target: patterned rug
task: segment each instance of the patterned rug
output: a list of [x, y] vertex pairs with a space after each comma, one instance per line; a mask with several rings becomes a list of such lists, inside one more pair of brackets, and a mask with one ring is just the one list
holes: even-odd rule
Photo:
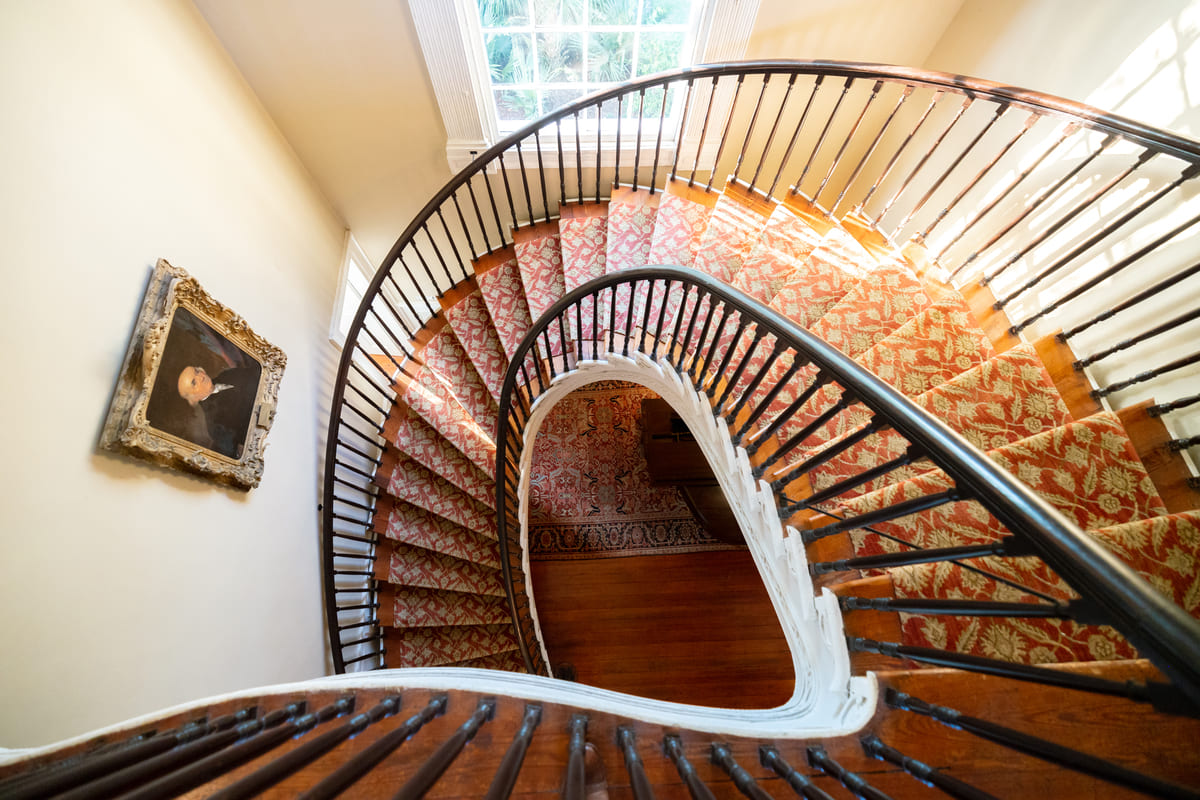
[[641, 400], [658, 396], [650, 390], [631, 383], [606, 381], [594, 383], [567, 396], [551, 410], [538, 433], [534, 448], [531, 483], [530, 556], [536, 560], [580, 559], [738, 549], [742, 546], [724, 544], [710, 537], [697, 522], [676, 487], [652, 487], [642, 447]]

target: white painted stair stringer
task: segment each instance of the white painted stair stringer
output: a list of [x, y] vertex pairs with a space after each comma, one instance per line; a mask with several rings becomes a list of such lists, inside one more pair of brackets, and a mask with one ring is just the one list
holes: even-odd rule
[[[783, 712], [793, 719], [798, 730], [852, 732], [865, 725], [873, 713], [877, 692], [874, 676], [851, 676], [849, 654], [844, 639], [841, 612], [836, 599], [827, 589], [815, 596], [800, 533], [780, 522], [775, 499], [769, 484], [755, 479], [745, 450], [734, 446], [727, 423], [713, 414], [708, 398], [697, 390], [664, 359], [656, 361], [641, 353], [631, 357], [608, 352], [603, 360], [582, 360], [573, 371], [558, 375], [533, 405], [523, 439], [531, 443], [552, 407], [573, 391], [600, 380], [631, 381], [655, 391], [679, 413], [704, 453], [740, 525], [791, 650], [796, 679], [793, 697], [771, 714]], [[520, 455], [519, 510], [522, 556], [531, 616], [545, 663], [551, 663], [541, 633], [529, 561], [529, 501], [533, 448], [527, 446]]]

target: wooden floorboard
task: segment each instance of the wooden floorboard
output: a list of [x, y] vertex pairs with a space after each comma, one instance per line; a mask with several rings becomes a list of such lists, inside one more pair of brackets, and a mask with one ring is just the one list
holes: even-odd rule
[[748, 551], [725, 551], [672, 555], [534, 562], [531, 566], [535, 600], [552, 667], [571, 663], [580, 683], [667, 701], [733, 708], [764, 708], [777, 706], [789, 698], [795, 684], [791, 656], [771, 603]]

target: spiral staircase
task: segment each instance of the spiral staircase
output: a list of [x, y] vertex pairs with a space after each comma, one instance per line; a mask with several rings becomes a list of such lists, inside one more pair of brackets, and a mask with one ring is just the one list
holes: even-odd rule
[[[169, 797], [198, 787], [202, 795], [507, 797], [533, 795], [667, 797], [1019, 797], [1197, 796], [1200, 689], [1200, 489], [1187, 456], [1197, 446], [1195, 321], [1200, 315], [1194, 195], [1200, 145], [1059, 99], [954, 76], [872, 65], [775, 62], [709, 66], [653, 77], [579, 101], [495, 145], [435, 196], [402, 235], [372, 282], [343, 354], [329, 436], [324, 513], [327, 612], [337, 678], [232, 697], [0, 767], [0, 795]], [[532, 442], [551, 407], [574, 389], [611, 378], [643, 384], [667, 399], [695, 434], [737, 518], [795, 658], [797, 693], [779, 709], [733, 711], [662, 703], [553, 679], [527, 553]]]

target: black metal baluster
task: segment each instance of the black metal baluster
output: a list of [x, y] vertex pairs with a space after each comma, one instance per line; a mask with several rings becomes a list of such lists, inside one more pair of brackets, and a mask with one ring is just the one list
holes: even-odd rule
[[[110, 751], [88, 754], [68, 767], [40, 772], [19, 783], [6, 783], [3, 797], [16, 799], [47, 797], [51, 796], [84, 797], [95, 796], [107, 789], [114, 791], [129, 785], [130, 775], [141, 775], [148, 765], [154, 770], [167, 759], [197, 743], [224, 742], [216, 736], [237, 724], [253, 718], [256, 710], [251, 706], [235, 715], [225, 715], [210, 722], [206, 720], [183, 726], [176, 730], [147, 738]], [[146, 780], [151, 775], [144, 775], [140, 780]]]
[[1146, 149], [1140, 156], [1137, 161], [1095, 190], [1084, 200], [1031, 240], [1016, 253], [994, 270], [984, 275], [980, 280], [981, 285], [988, 285], [1014, 264], [1085, 211], [1096, 208], [1099, 200], [1152, 158], [1154, 152]]
[[[1018, 333], [1033, 323], [1107, 280], [1188, 228], [1200, 221], [1199, 216], [1181, 225], [1103, 271], [1056, 300], [1044, 305], [1042, 309], [1011, 328], [1014, 333]], [[1057, 338], [1063, 342], [1094, 325], [1136, 305], [1166, 289], [1177, 285], [1185, 279], [1200, 271], [1200, 264], [1196, 264], [1110, 307], [1091, 319], [1058, 334]]]
[[[868, 98], [851, 129], [844, 139], [819, 187], [812, 197], [813, 203], [820, 207], [819, 198], [834, 174], [849, 144], [857, 134], [867, 113], [877, 97], [883, 85], [884, 81], [876, 81]], [[831, 215], [835, 206], [836, 202], [828, 208]]]
[[760, 93], [758, 97], [748, 125], [743, 143], [736, 159], [731, 180], [736, 183], [751, 138], [759, 115], [764, 97], [773, 73], [767, 73], [763, 77]]
[[511, 793], [521, 769], [529, 744], [542, 717], [542, 706], [538, 704], [527, 704], [522, 724], [515, 736], [499, 766], [484, 800], [505, 800]]
[[811, 765], [820, 769], [833, 777], [848, 789], [865, 800], [891, 800], [890, 796], [872, 786], [861, 776], [847, 769], [830, 757], [823, 747], [817, 746], [810, 746], [807, 750], [808, 759]]
[[[968, 95], [963, 100], [960, 106], [948, 124], [943, 129], [941, 133], [907, 176], [899, 188], [886, 203], [881, 211], [871, 223], [878, 227], [880, 222], [900, 196], [904, 194], [909, 186], [932, 156], [937, 153], [942, 143], [963, 116], [973, 101], [972, 97]], [[910, 141], [906, 140], [902, 148]], [[935, 95], [934, 103], [938, 97]]]
[[782, 344], [769, 334], [763, 338], [772, 338], [772, 348], [748, 385], [731, 407], [724, 407], [720, 412], [731, 424], [744, 408], [746, 404], [774, 367], [782, 352]]
[[528, 224], [533, 225], [536, 217], [532, 203], [530, 190], [526, 167], [524, 163], [521, 141], [517, 141], [515, 145], [518, 161], [518, 168], [520, 173], [524, 195], [526, 200], [528, 215]]
[[793, 86], [800, 73], [792, 73], [789, 77], [783, 96], [778, 105], [778, 111], [758, 160], [754, 173], [748, 185], [749, 192], [753, 192], [755, 188], [767, 155], [772, 146], [789, 99]]
[[[504, 187], [510, 213], [511, 229], [514, 231], [520, 227], [517, 214], [515, 209], [510, 182], [508, 176], [508, 171], [504, 163], [504, 154], [502, 153], [498, 158], [498, 169], [500, 173]], [[501, 230], [501, 234], [502, 242], [504, 235], [503, 230]], [[522, 177], [524, 180], [524, 172], [522, 167]]]
[[[755, 469], [755, 477], [760, 478], [778, 461], [809, 438], [834, 418], [856, 403], [857, 399], [849, 390], [843, 389], [842, 393], [837, 401], [802, 429], [788, 438], [763, 462]], [[785, 416], [790, 419], [791, 413]]]
[[[480, 228], [480, 233], [489, 255], [494, 252], [486, 227], [484, 220], [472, 182], [474, 175], [472, 179], [467, 181], [467, 187]], [[499, 215], [494, 202], [494, 198], [492, 198], [492, 209], [495, 214], [498, 227], [499, 225]], [[484, 182], [488, 189], [489, 197], [491, 196], [491, 187], [485, 173], [484, 178]], [[503, 235], [502, 230], [497, 229], [501, 240], [501, 246], [503, 246]]]
[[760, 763], [777, 774], [799, 795], [809, 800], [834, 800], [831, 796], [811, 782], [806, 776], [799, 772], [783, 758], [775, 747], [762, 744], [759, 748]]
[[268, 714], [262, 721], [262, 726], [251, 722], [244, 728], [243, 740], [137, 789], [122, 798], [143, 800], [172, 797], [203, 784], [242, 765], [293, 738], [301, 736], [319, 725], [354, 710], [354, 697], [344, 697], [316, 712], [291, 719], [296, 711], [290, 706], [281, 713]]
[[667, 84], [663, 84], [662, 89], [663, 95], [660, 110], [660, 114], [655, 147], [655, 153], [653, 162], [651, 179], [649, 189], [652, 197], [656, 190], [657, 172], [661, 152], [664, 124], [665, 126], [665, 115], [668, 102], [668, 88]]
[[[795, 181], [790, 193], [792, 195], [802, 195], [802, 184], [823, 145], [829, 130], [848, 92], [853, 81], [853, 77], [845, 77], [841, 93], [836, 100], [833, 108], [829, 114], [799, 178]], [[816, 200], [815, 194], [812, 199], [815, 204]]]
[[677, 179], [677, 171], [680, 154], [683, 148], [684, 135], [692, 100], [694, 84], [694, 79], [689, 77], [687, 83], [687, 90], [684, 104], [680, 118], [680, 125], [676, 137], [675, 148], [672, 161], [672, 166], [669, 180], [673, 181]]
[[665, 283], [663, 296], [653, 336], [653, 342], [650, 356], [652, 360], [657, 360], [658, 354], [658, 350], [662, 337], [662, 331], [668, 311], [670, 300], [673, 281], [669, 279]]
[[1080, 359], [1073, 363], [1073, 369], [1081, 370], [1113, 354], [1128, 348], [1194, 320], [1200, 318], [1200, 307], [1173, 318], [1105, 349]]
[[[705, 383], [704, 377], [708, 370], [712, 358], [721, 340], [730, 310], [730, 304], [722, 303], [720, 310], [720, 319], [713, 332], [712, 338], [708, 345], [700, 365], [699, 371], [693, 375], [697, 388]], [[703, 348], [706, 340], [702, 334], [699, 347]], [[709, 319], [713, 316], [710, 308]]]
[[[582, 152], [580, 127], [581, 123], [579, 110], [573, 113], [576, 150], [575, 150], [577, 173], [577, 202], [584, 203], [584, 196], [582, 168]], [[599, 175], [597, 171], [597, 182], [599, 179]]]
[[933, 110], [944, 93], [941, 89], [932, 94], [930, 101], [921, 116], [892, 155], [887, 164], [870, 188], [865, 196], [859, 201], [851, 212], [853, 214], [864, 212], [866, 204], [870, 201], [875, 192], [886, 180], [902, 155], [929, 118]]
[[969, 180], [964, 183], [963, 187], [955, 197], [939, 212], [928, 226], [914, 237], [914, 241], [924, 244], [935, 228], [947, 218], [951, 210], [956, 208], [968, 192], [982, 184], [985, 177], [1011, 150], [1029, 131], [1041, 117], [1036, 114], [1030, 114], [1021, 129]]
[[[1062, 342], [1085, 331], [1090, 327], [1113, 317], [1119, 313], [1133, 307], [1166, 289], [1174, 287], [1200, 271], [1200, 264], [1194, 264], [1186, 269], [1171, 276], [1134, 295], [1124, 302], [1119, 302], [1094, 317], [1058, 334], [1057, 339]], [[1064, 302], [1074, 298], [1068, 295], [1059, 302]], [[1111, 272], [1111, 268], [1104, 272]]]
[[[545, 171], [539, 131], [535, 129], [534, 134], [539, 183], [543, 205], [543, 216], [544, 222], [549, 223], [551, 215], [551, 204], [546, 185]], [[531, 210], [531, 223], [534, 219], [532, 208]]]
[[[739, 362], [737, 367], [727, 381], [725, 388], [713, 406], [714, 410], [720, 413], [734, 388], [741, 379], [747, 366], [754, 357], [761, 342], [765, 335], [765, 330], [760, 326], [756, 326], [755, 335]], [[736, 338], [740, 339], [745, 327], [745, 323], [739, 327]], [[764, 364], [757, 375], [761, 375], [770, 365]], [[730, 347], [730, 355], [736, 348]], [[717, 372], [724, 373], [724, 367]], [[756, 376], [755, 381], [761, 379]]]
[[814, 102], [816, 96], [826, 76], [822, 73], [817, 75], [803, 110], [786, 148], [776, 174], [772, 181], [770, 188], [765, 192], [768, 199], [773, 197], [775, 190], [786, 168], [805, 122]]
[[837, 522], [801, 532], [803, 541], [808, 544], [828, 536], [887, 521], [903, 516], [929, 510], [944, 504], [966, 499], [966, 493], [956, 487], [944, 491], [900, 502], [888, 507], [869, 512]]
[[[432, 271], [429, 266], [414, 238], [411, 242], [411, 250], [416, 256], [436, 293], [435, 297], [431, 298], [425, 298], [430, 311], [430, 316], [436, 316], [438, 310], [433, 308], [430, 301], [439, 299], [443, 296], [444, 292], [433, 275]], [[374, 314], [374, 309], [369, 310]], [[423, 295], [427, 293], [422, 292]]]
[[644, 116], [644, 104], [646, 88], [642, 87], [639, 91], [638, 118], [637, 133], [635, 143], [633, 178], [630, 185], [636, 190], [638, 185], [638, 175], [640, 168], [640, 157]]
[[[783, 388], [788, 385], [795, 375], [807, 362], [794, 353], [792, 362], [787, 368], [783, 376], [779, 379], [759, 402], [733, 437], [735, 444], [740, 446], [743, 439], [749, 430], [769, 408]], [[739, 404], [743, 404], [750, 395], [749, 390], [743, 397]], [[783, 349], [781, 344], [777, 342], [777, 349], [781, 351]], [[755, 440], [765, 440], [760, 436], [756, 435]]]
[[[459, 280], [452, 280], [453, 284], [467, 279], [469, 275], [464, 265], [464, 260], [459, 252], [453, 236], [445, 220], [441, 206], [435, 212], [442, 226], [454, 257], [454, 261], [458, 266], [462, 276]], [[379, 297], [386, 300], [381, 292]]]
[[722, 768], [731, 778], [737, 789], [744, 795], [755, 800], [774, 800], [771, 796], [759, 786], [756, 780], [736, 760], [728, 744], [714, 742], [711, 746], [711, 761]]
[[737, 104], [746, 74], [738, 74], [734, 95], [725, 123], [722, 135], [705, 190], [707, 192], [711, 192], [713, 181], [723, 154], [736, 112]]
[[1052, 185], [1042, 189], [1029, 201], [1025, 203], [1023, 211], [1015, 218], [990, 237], [986, 242], [970, 254], [961, 265], [951, 272], [950, 278], [953, 279], [968, 266], [976, 260], [1038, 209], [1042, 204], [1080, 173], [1107, 149], [1120, 139], [1114, 134], [1110, 134], [1085, 158], [1079, 161], [1071, 170]]
[[623, 101], [624, 95], [618, 95], [617, 100], [617, 112], [616, 129], [614, 177], [612, 185], [613, 190], [619, 188], [620, 184], [620, 165], [621, 143], [621, 125], [623, 113]]
[[1179, 370], [1200, 362], [1200, 351], [1174, 360], [1166, 364], [1151, 370], [1140, 373], [1130, 378], [1090, 391], [1091, 398], [1098, 400], [1137, 384], [1141, 383], [1171, 372]]
[[[719, 76], [714, 76], [711, 82], [707, 104], [700, 137], [694, 158], [693, 167], [687, 184], [689, 188], [693, 187], [696, 174], [699, 170], [699, 163], [704, 144], [706, 140], [708, 127], [716, 92]], [[716, 166], [714, 162], [714, 171]]]
[[873, 417], [870, 423], [861, 427], [854, 432], [836, 441], [831, 445], [827, 445], [816, 454], [797, 464], [789, 465], [786, 469], [778, 471], [776, 480], [772, 482], [772, 486], [781, 495], [785, 487], [797, 479], [856, 445], [864, 439], [887, 427], [885, 422], [877, 417]]
[[561, 217], [561, 206], [567, 203], [566, 185], [564, 155], [561, 128], [562, 120], [560, 119], [555, 121], [556, 142], [557, 146], [559, 181], [560, 185], [559, 208], [559, 214]]
[[304, 800], [328, 800], [339, 795], [365, 775], [422, 728], [430, 720], [443, 714], [449, 701], [445, 693], [433, 697], [420, 712], [410, 717], [399, 726], [383, 735], [369, 746], [356, 753], [317, 784], [299, 796]]
[[1159, 417], [1167, 413], [1200, 403], [1200, 394], [1190, 396], [1178, 399], [1174, 401], [1154, 405], [1147, 408], [1147, 413], [1152, 417]]
[[665, 755], [671, 759], [693, 800], [715, 800], [715, 796], [699, 776], [684, 753], [682, 742], [678, 735], [670, 734], [664, 737], [663, 746]]
[[1179, 785], [1139, 773], [1095, 756], [991, 722], [962, 714], [956, 710], [931, 704], [889, 688], [885, 692], [884, 701], [892, 708], [910, 711], [935, 720], [946, 726], [959, 729], [1025, 754], [1119, 785], [1156, 796], [1174, 798], [1200, 798], [1200, 794]]
[[923, 209], [926, 204], [955, 170], [1010, 107], [1008, 103], [1002, 101], [997, 106], [989, 120], [934, 182], [916, 204], [909, 211], [901, 223], [894, 226], [893, 230], [899, 232]]
[[588, 718], [586, 714], [574, 714], [568, 724], [568, 757], [562, 793], [563, 800], [584, 800], [586, 793], [586, 780], [585, 759], [586, 737]]
[[[469, 257], [472, 261], [477, 255], [473, 239], [470, 233], [469, 228], [464, 216], [458, 196], [457, 190], [451, 196], [464, 236], [467, 241], [467, 246], [469, 250]], [[464, 265], [464, 274], [465, 272], [465, 263]], [[484, 237], [486, 241], [486, 233]]]
[[467, 743], [473, 739], [481, 726], [494, 717], [496, 702], [495, 697], [485, 697], [480, 700], [474, 713], [419, 767], [417, 771], [393, 796], [393, 800], [418, 800], [431, 788], [457, 757]]
[[[753, 458], [765, 443], [772, 440], [777, 431], [801, 408], [806, 405], [817, 392], [832, 381], [831, 376], [819, 370], [811, 384], [765, 427], [756, 432], [746, 449], [749, 456]], [[770, 400], [766, 400], [759, 406], [762, 408], [769, 404]], [[772, 391], [773, 393], [782, 386], [778, 385]], [[793, 367], [798, 368], [794, 362]]]
[[636, 739], [634, 731], [629, 726], [619, 726], [616, 735], [618, 748], [622, 751], [627, 772], [630, 779], [630, 787], [635, 800], [654, 800], [654, 795], [651, 784], [645, 773], [642, 761], [636, 750]]
[[1078, 123], [1069, 123], [1064, 127], [1058, 139], [1042, 152], [1034, 162], [1019, 174], [991, 201], [983, 208], [972, 216], [969, 220], [941, 249], [938, 254], [939, 259], [981, 220], [994, 209], [1033, 173], [1037, 170], [1052, 153], [1078, 131], [1080, 126]]
[[[1134, 681], [1118, 682], [1085, 675], [932, 648], [912, 646], [847, 636], [847, 645], [850, 652], [871, 653], [949, 668], [1097, 694], [1118, 697], [1137, 702], [1150, 703], [1162, 712], [1195, 716], [1199, 711], [1183, 694], [1168, 684], [1158, 683], [1140, 684]], [[1084, 613], [1071, 616], [1084, 624], [1101, 624], [1105, 621], [1091, 608]]]
[[864, 751], [875, 758], [899, 766], [915, 778], [939, 789], [943, 792], [959, 800], [998, 800], [994, 796], [911, 757], [906, 756], [885, 744], [876, 735], [869, 735], [861, 740]]
[[[748, 319], [740, 314], [738, 324], [721, 360], [713, 373], [711, 379], [707, 381], [704, 390], [711, 402], [717, 384], [721, 377], [727, 374], [727, 370], [736, 350], [736, 344], [740, 339], [749, 323]], [[726, 392], [733, 383], [728, 382]], [[735, 377], [740, 377], [740, 372]]]
[[891, 112], [877, 132], [872, 142], [859, 160], [855, 168], [846, 182], [838, 196], [829, 208], [829, 214], [834, 215], [849, 189], [853, 187], [862, 171], [882, 140], [884, 135], [902, 107], [915, 88], [910, 85], [906, 85]]
[[596, 135], [596, 172], [595, 203], [601, 202], [601, 170], [602, 166], [601, 155], [603, 150], [602, 139], [602, 115], [603, 101], [595, 105], [597, 118]]
[[873, 481], [899, 468], [910, 465], [923, 457], [923, 451], [911, 444], [904, 454], [896, 458], [841, 481], [808, 497], [800, 504], [804, 507], [814, 507], [843, 493]]
[[996, 309], [1001, 309], [1017, 297], [1035, 287], [1048, 277], [1056, 273], [1073, 260], [1121, 228], [1182, 184], [1200, 172], [1200, 165], [1187, 170], [1177, 179], [1148, 198], [1073, 249], [1069, 253], [1047, 267], [1003, 298], [998, 299], [995, 304]]

